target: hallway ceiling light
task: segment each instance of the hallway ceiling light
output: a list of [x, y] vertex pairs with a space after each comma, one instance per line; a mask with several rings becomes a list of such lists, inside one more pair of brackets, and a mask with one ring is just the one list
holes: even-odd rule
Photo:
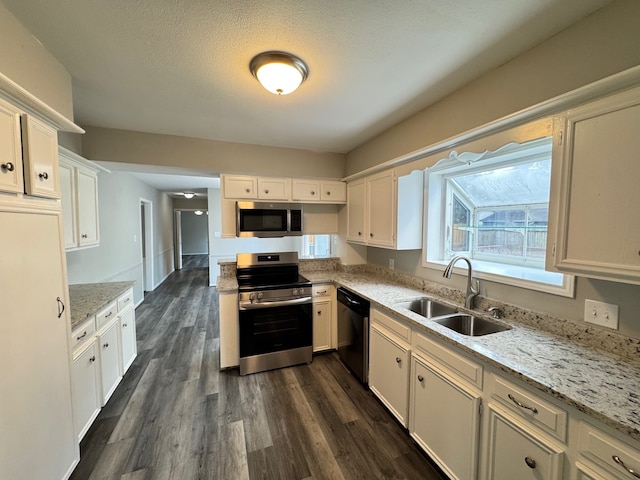
[[263, 86], [267, 90], [277, 95], [285, 95], [291, 93], [296, 90], [299, 86], [307, 77], [309, 72], [308, 67], [303, 60], [289, 53], [280, 51], [268, 51], [256, 55], [251, 61], [249, 67], [251, 72]]
[[199, 210], [195, 210], [197, 211], [194, 211], [195, 215], [198, 215], [199, 216], [203, 214], [203, 211]]
[[188, 192], [183, 193], [183, 194], [186, 199], [190, 199], [194, 197], [196, 193]]

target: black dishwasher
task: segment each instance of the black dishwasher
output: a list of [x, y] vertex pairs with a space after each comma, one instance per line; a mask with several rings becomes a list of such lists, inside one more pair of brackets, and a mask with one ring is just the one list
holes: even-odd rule
[[364, 385], [368, 382], [369, 342], [369, 312], [370, 304], [368, 300], [364, 299], [348, 290], [343, 288], [338, 288], [337, 292], [338, 308], [338, 355], [343, 362]]

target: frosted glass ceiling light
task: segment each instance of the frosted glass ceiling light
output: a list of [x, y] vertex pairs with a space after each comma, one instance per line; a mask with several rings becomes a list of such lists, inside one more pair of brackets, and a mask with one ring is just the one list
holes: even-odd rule
[[194, 197], [195, 195], [195, 194], [190, 192], [187, 192], [183, 193], [183, 194], [186, 199], [190, 199]]
[[304, 61], [293, 55], [285, 52], [277, 51], [270, 51], [258, 54], [251, 61], [249, 66], [251, 72], [263, 86], [267, 90], [277, 95], [285, 95], [291, 93], [296, 90], [299, 86], [308, 76], [308, 68]]

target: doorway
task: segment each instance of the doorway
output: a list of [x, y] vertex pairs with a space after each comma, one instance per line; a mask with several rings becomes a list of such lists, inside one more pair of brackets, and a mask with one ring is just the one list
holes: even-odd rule
[[209, 262], [208, 213], [206, 209], [176, 209], [174, 212], [174, 257], [176, 270], [199, 268], [209, 268]]
[[148, 292], [153, 291], [155, 287], [154, 282], [153, 255], [153, 206], [151, 201], [141, 198], [140, 203], [141, 253], [142, 263], [143, 291]]

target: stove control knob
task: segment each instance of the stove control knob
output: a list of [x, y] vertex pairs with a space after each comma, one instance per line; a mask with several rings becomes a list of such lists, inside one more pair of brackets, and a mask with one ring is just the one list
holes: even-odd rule
[[292, 288], [292, 296], [294, 296], [298, 295], [298, 290], [294, 288], [293, 290]]
[[263, 296], [263, 292], [258, 292], [257, 296], [258, 300], [258, 301], [262, 300]]
[[249, 295], [249, 299], [251, 303], [253, 303], [256, 297], [254, 293], [252, 293]]

